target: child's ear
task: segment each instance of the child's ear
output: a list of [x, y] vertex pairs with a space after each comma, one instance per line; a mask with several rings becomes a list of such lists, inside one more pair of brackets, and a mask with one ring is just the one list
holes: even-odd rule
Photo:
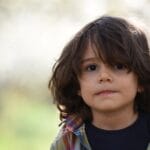
[[141, 86], [139, 86], [137, 90], [138, 93], [142, 93], [144, 90], [145, 89]]

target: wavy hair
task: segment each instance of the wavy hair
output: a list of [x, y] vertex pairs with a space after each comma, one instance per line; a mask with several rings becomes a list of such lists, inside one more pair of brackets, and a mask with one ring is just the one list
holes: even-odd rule
[[77, 78], [80, 74], [80, 63], [90, 41], [95, 52], [110, 65], [112, 65], [117, 62], [123, 63], [127, 66], [129, 70], [133, 72], [138, 76], [138, 80], [139, 84], [144, 88], [143, 92], [137, 94], [135, 100], [135, 110], [138, 111], [150, 112], [150, 55], [148, 42], [145, 33], [139, 28], [129, 22], [125, 19], [117, 17], [107, 16], [103, 16], [91, 22], [81, 29], [67, 44], [64, 48], [59, 58], [54, 65], [52, 70], [52, 74], [51, 78], [49, 82], [49, 89], [50, 89], [55, 102], [60, 112], [60, 119], [65, 118], [70, 115], [75, 115], [81, 117], [84, 121], [88, 120], [92, 120], [92, 116], [90, 108], [88, 107], [78, 93], [80, 89], [78, 78]]

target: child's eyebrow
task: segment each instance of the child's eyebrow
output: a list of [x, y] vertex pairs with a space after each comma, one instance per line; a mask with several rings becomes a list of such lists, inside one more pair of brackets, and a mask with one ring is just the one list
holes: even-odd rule
[[88, 57], [90, 58], [85, 58], [81, 60], [81, 64], [87, 63], [87, 62], [99, 60], [98, 59], [97, 57]]

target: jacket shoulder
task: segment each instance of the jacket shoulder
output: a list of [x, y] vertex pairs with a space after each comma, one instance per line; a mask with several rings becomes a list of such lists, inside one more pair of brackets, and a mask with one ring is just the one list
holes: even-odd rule
[[51, 149], [49, 150], [65, 150], [70, 148], [74, 146], [75, 144], [76, 139], [77, 139], [74, 133], [68, 130], [64, 127], [62, 127], [59, 131], [55, 139], [51, 145]]

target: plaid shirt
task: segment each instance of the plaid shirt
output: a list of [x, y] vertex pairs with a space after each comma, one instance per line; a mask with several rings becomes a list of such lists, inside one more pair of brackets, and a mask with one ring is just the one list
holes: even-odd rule
[[[50, 150], [92, 150], [88, 141], [85, 131], [85, 125], [82, 121], [82, 120], [76, 117], [71, 117], [73, 116], [66, 118], [65, 124], [61, 129], [58, 135], [55, 140], [51, 146]], [[149, 144], [146, 150], [150, 150], [150, 142]]]

